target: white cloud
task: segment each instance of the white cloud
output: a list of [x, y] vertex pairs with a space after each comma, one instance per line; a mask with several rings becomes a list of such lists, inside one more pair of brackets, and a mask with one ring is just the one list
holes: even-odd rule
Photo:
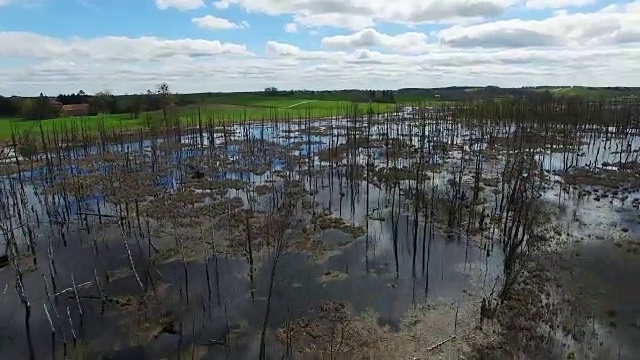
[[229, 3], [225, 1], [218, 1], [213, 3], [213, 5], [217, 8], [223, 10], [228, 8], [230, 4], [231, 3]]
[[536, 9], [560, 9], [570, 7], [583, 7], [589, 5], [595, 4], [598, 0], [527, 0], [525, 5], [529, 8]]
[[244, 21], [238, 24], [230, 21], [228, 19], [217, 17], [210, 15], [205, 15], [207, 16], [192, 19], [192, 22], [196, 24], [201, 28], [217, 30], [228, 30], [233, 29], [248, 28], [249, 26], [248, 22]]
[[347, 28], [357, 30], [374, 26], [374, 21], [371, 17], [351, 14], [331, 13], [324, 14], [300, 15], [294, 15], [293, 19], [297, 23], [304, 26], [312, 28], [314, 27], [329, 26]]
[[[253, 55], [245, 45], [198, 39], [169, 40], [150, 37], [134, 38], [119, 37], [81, 38], [54, 38], [26, 32], [0, 32], [0, 94], [38, 95], [41, 91], [50, 94], [76, 91], [81, 88], [90, 93], [107, 87], [117, 93], [143, 91], [165, 80], [177, 92], [260, 90], [267, 86], [302, 89], [432, 87], [458, 85], [483, 86], [489, 84], [504, 86], [543, 85], [636, 86], [640, 83], [638, 64], [640, 57], [640, 1], [628, 4], [612, 5], [596, 12], [572, 14], [563, 11], [543, 20], [504, 20], [472, 25], [459, 24], [428, 34], [414, 32], [392, 35], [365, 28], [348, 35], [325, 37], [322, 42], [287, 44], [275, 39], [266, 42], [263, 50]], [[367, 6], [363, 1], [355, 5]], [[264, 3], [268, 0], [255, 0]]]
[[453, 27], [443, 30], [438, 34], [443, 43], [449, 46], [466, 48], [475, 47], [491, 48], [496, 47], [517, 47], [554, 46], [561, 45], [563, 41], [562, 34], [550, 32], [541, 27], [540, 21], [525, 21], [518, 19], [502, 21], [464, 27]]
[[248, 11], [263, 13], [270, 15], [292, 15], [296, 23], [310, 27], [331, 26], [347, 28], [358, 30], [373, 26], [378, 22], [413, 24], [423, 23], [456, 22], [466, 19], [488, 18], [503, 14], [510, 6], [520, 3], [521, 0], [397, 0], [393, 1], [383, 0], [221, 0], [214, 3], [217, 8], [224, 9], [232, 5], [237, 5]]
[[22, 5], [28, 7], [36, 7], [42, 5], [46, 0], [0, 0], [0, 7], [2, 7], [12, 5]]
[[288, 44], [271, 41], [265, 47], [266, 56], [228, 58], [217, 56], [201, 59], [196, 57], [176, 56], [153, 62], [136, 60], [114, 62], [110, 61], [76, 59], [73, 67], [61, 60], [45, 59], [29, 66], [7, 67], [0, 68], [0, 93], [32, 95], [42, 92], [49, 94], [76, 91], [81, 88], [90, 93], [107, 87], [118, 93], [143, 91], [165, 80], [177, 92], [215, 91], [244, 91], [259, 90], [267, 86], [302, 89], [431, 87], [457, 85], [483, 86], [490, 84], [505, 86], [540, 85], [634, 86], [640, 83], [640, 75], [637, 71], [637, 60], [640, 56], [640, 48], [604, 48], [554, 51], [529, 49], [465, 50], [440, 50], [418, 55], [386, 54], [364, 49], [352, 52], [310, 51]]
[[427, 35], [423, 33], [413, 32], [409, 32], [393, 36], [382, 34], [371, 28], [369, 28], [346, 36], [342, 35], [322, 38], [321, 45], [326, 48], [333, 49], [345, 50], [361, 48], [380, 47], [391, 49], [401, 53], [420, 53], [428, 50], [429, 46], [427, 43]]
[[274, 41], [267, 41], [265, 48], [265, 54], [272, 56], [295, 56], [301, 54], [301, 49], [293, 45], [278, 42]]
[[268, 41], [265, 46], [265, 50], [264, 51], [267, 58], [283, 58], [307, 61], [331, 61], [345, 54], [341, 52], [334, 52], [316, 51], [304, 50], [296, 46], [290, 44], [282, 43], [275, 41]]
[[193, 10], [205, 6], [204, 0], [155, 0], [156, 5], [159, 9], [164, 10], [170, 8], [174, 8], [183, 11], [189, 10]]
[[157, 61], [178, 56], [197, 58], [203, 58], [226, 54], [249, 56], [253, 54], [247, 50], [246, 46], [242, 45], [217, 41], [189, 39], [172, 40], [150, 37], [131, 38], [114, 36], [90, 39], [73, 38], [67, 39], [58, 39], [27, 32], [0, 32], [0, 41], [3, 45], [0, 49], [0, 57], [49, 60], [56, 59], [68, 59], [76, 61], [120, 61], [124, 62], [147, 61]]
[[481, 47], [485, 48], [512, 47], [581, 47], [603, 45], [617, 46], [621, 44], [640, 43], [640, 1], [622, 6], [611, 6], [593, 13], [579, 13], [569, 14], [565, 12], [558, 12], [552, 17], [541, 20], [528, 20], [514, 19], [492, 22], [469, 26], [454, 26], [440, 31], [439, 36], [442, 44], [454, 47], [466, 48]]
[[284, 25], [284, 30], [289, 33], [296, 33], [298, 30], [297, 25], [294, 23], [288, 23]]

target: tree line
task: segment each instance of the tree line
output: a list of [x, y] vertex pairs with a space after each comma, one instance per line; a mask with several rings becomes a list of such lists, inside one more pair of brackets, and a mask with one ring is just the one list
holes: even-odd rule
[[[66, 94], [60, 94], [55, 97], [51, 97], [42, 93], [37, 97], [6, 97], [0, 96], [0, 118], [18, 118], [26, 120], [38, 120], [55, 118], [60, 116], [59, 106], [55, 106], [57, 101], [60, 105], [89, 104], [89, 116], [101, 114], [130, 114], [132, 118], [138, 118], [141, 112], [162, 110], [166, 114], [167, 107], [175, 100], [170, 91], [169, 86], [165, 83], [161, 83], [153, 90], [149, 89], [143, 94], [124, 95], [116, 96], [107, 90], [90, 95], [81, 90], [76, 93]], [[179, 105], [186, 105], [179, 102]]]

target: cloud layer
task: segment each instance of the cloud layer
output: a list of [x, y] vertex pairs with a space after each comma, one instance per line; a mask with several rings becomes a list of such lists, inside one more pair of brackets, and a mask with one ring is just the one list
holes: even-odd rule
[[378, 23], [393, 23], [410, 24], [448, 22], [454, 22], [466, 19], [475, 19], [496, 16], [502, 14], [512, 5], [516, 4], [519, 0], [397, 0], [393, 1], [383, 0], [220, 0], [215, 3], [216, 8], [225, 9], [231, 6], [237, 6], [247, 11], [263, 13], [269, 15], [291, 15], [296, 23], [309, 27], [328, 26], [334, 26], [359, 30], [373, 26]]
[[[212, 91], [249, 91], [271, 86], [299, 89], [428, 87], [459, 85], [495, 85], [506, 86], [543, 85], [640, 86], [640, 2], [606, 6], [590, 12], [580, 10], [579, 6], [591, 4], [586, 0], [563, 0], [565, 6], [575, 6], [577, 13], [559, 9], [551, 17], [535, 20], [514, 18], [502, 20], [478, 20], [447, 23], [427, 33], [416, 28], [387, 34], [374, 25], [380, 22], [395, 22], [415, 26], [420, 22], [482, 17], [498, 11], [499, 6], [554, 7], [550, 2], [539, 0], [516, 2], [504, 0], [453, 1], [435, 13], [407, 12], [404, 7], [413, 4], [419, 9], [432, 9], [439, 1], [399, 1], [397, 9], [388, 7], [386, 1], [334, 0], [224, 0], [212, 6], [211, 11], [221, 11], [232, 6], [271, 15], [290, 14], [279, 26], [280, 32], [258, 46], [248, 47], [242, 43], [195, 39], [167, 39], [152, 37], [55, 38], [29, 32], [0, 32], [0, 93], [33, 95], [43, 91], [50, 94], [82, 90], [92, 92], [107, 88], [115, 92], [141, 92], [164, 80], [179, 92]], [[210, 15], [195, 18], [186, 14], [197, 27], [213, 30], [240, 31], [260, 31], [260, 25], [249, 26], [246, 22]], [[291, 36], [299, 36], [326, 20], [329, 25], [341, 16], [340, 34], [296, 43], [282, 39]], [[157, 0], [158, 6], [188, 9], [197, 5], [197, 1]], [[374, 26], [360, 28], [354, 24]]]
[[160, 10], [165, 10], [169, 8], [174, 8], [182, 11], [193, 10], [205, 6], [204, 0], [155, 0], [156, 5]]
[[232, 22], [227, 19], [209, 15], [206, 16], [192, 19], [192, 22], [196, 24], [202, 28], [216, 30], [226, 30], [235, 29], [248, 28], [249, 24], [245, 21], [240, 23], [236, 23]]

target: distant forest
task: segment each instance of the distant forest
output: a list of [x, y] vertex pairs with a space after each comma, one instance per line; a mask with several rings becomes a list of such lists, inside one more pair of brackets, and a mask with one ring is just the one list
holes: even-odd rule
[[148, 90], [142, 94], [115, 95], [105, 91], [90, 96], [81, 90], [76, 93], [53, 96], [42, 94], [38, 97], [0, 97], [0, 118], [45, 119], [57, 116], [50, 105], [53, 100], [65, 105], [70, 104], [90, 104], [90, 116], [100, 113], [129, 114], [136, 118], [141, 112], [162, 110], [169, 98], [172, 105], [179, 106], [222, 103], [242, 105], [243, 99], [253, 99], [257, 97], [298, 99], [305, 100], [309, 99], [339, 101], [398, 103], [418, 103], [428, 101], [456, 101], [511, 98], [526, 98], [539, 99], [561, 97], [579, 97], [589, 99], [605, 99], [640, 98], [640, 87], [556, 87], [550, 86], [511, 88], [503, 88], [495, 86], [477, 87], [411, 88], [393, 90], [346, 90], [324, 91], [298, 90], [279, 90], [272, 86], [261, 91], [234, 93], [196, 93], [186, 94], [170, 93], [168, 85], [163, 82], [154, 90]]

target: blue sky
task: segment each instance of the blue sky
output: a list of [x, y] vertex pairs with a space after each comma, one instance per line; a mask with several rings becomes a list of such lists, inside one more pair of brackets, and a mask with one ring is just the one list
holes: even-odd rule
[[[60, 38], [78, 36], [88, 38], [107, 36], [126, 36], [130, 37], [151, 36], [173, 39], [187, 38], [216, 40], [246, 44], [252, 51], [261, 52], [267, 40], [277, 40], [312, 49], [320, 49], [319, 39], [325, 36], [348, 34], [350, 30], [333, 27], [316, 27], [311, 34], [308, 30], [295, 33], [287, 33], [284, 28], [286, 24], [292, 22], [292, 15], [271, 16], [260, 13], [248, 12], [240, 7], [234, 6], [224, 9], [217, 9], [211, 0], [207, 6], [187, 11], [182, 11], [174, 8], [158, 9], [154, 0], [112, 0], [108, 1], [90, 0], [59, 0], [39, 1], [33, 4], [10, 6], [0, 10], [0, 30], [27, 31]], [[193, 23], [192, 19], [208, 15], [224, 18], [236, 23], [247, 21], [251, 27], [234, 31], [218, 31], [200, 28]], [[398, 34], [409, 30], [426, 32], [441, 29], [444, 25], [418, 25], [412, 29], [405, 25], [385, 23], [377, 26], [377, 30], [390, 34]], [[537, 15], [532, 13], [530, 17]]]
[[[158, 8], [154, 0], [34, 0], [28, 1], [14, 0], [15, 6], [7, 6], [0, 11], [0, 29], [4, 30], [36, 32], [45, 35], [62, 38], [76, 36], [86, 37], [117, 36], [156, 36], [170, 39], [189, 38], [215, 39], [225, 41], [246, 43], [253, 51], [259, 51], [266, 41], [275, 39], [285, 41], [296, 45], [319, 48], [318, 41], [312, 38], [349, 33], [348, 29], [332, 27], [317, 28], [318, 35], [314, 36], [307, 31], [292, 34], [284, 31], [285, 24], [292, 22], [292, 15], [271, 16], [260, 13], [248, 12], [240, 7], [232, 6], [226, 9], [217, 9], [211, 0], [206, 6], [186, 11], [170, 8], [162, 10]], [[214, 31], [197, 27], [192, 23], [192, 19], [209, 15], [228, 19], [233, 22], [247, 21], [250, 25], [249, 29], [234, 31]], [[447, 26], [435, 24], [417, 25], [412, 28], [405, 25], [389, 23], [383, 23], [375, 28], [387, 34], [398, 34], [409, 30], [427, 32], [441, 29]], [[504, 18], [540, 19], [551, 15], [552, 11], [548, 9], [533, 10], [522, 7], [511, 9], [495, 19]], [[590, 8], [597, 8], [597, 2]]]
[[326, 88], [357, 87], [393, 88], [413, 86], [488, 85], [516, 86], [544, 84], [607, 85], [640, 85], [638, 74], [640, 31], [640, 6], [638, 1], [570, 0], [357, 0], [223, 0], [219, 2], [196, 0], [0, 0], [0, 94], [63, 91], [81, 86], [92, 91], [107, 88], [116, 92], [136, 92], [149, 87], [153, 77], [171, 79], [178, 91], [228, 91], [258, 89], [268, 83], [283, 88]]
[[[288, 34], [283, 31], [284, 19], [276, 19], [258, 14], [248, 14], [238, 8], [230, 8], [226, 10], [215, 10], [205, 7], [191, 11], [185, 12], [170, 8], [165, 10], [158, 9], [153, 1], [124, 0], [99, 1], [95, 0], [57, 0], [46, 1], [36, 6], [12, 6], [0, 12], [0, 23], [3, 30], [14, 30], [29, 31], [56, 37], [66, 37], [79, 36], [89, 38], [108, 36], [127, 36], [131, 37], [152, 36], [170, 39], [191, 38], [206, 39], [246, 43], [257, 50], [263, 46], [271, 34], [279, 34], [287, 39]], [[248, 29], [244, 31], [215, 31], [199, 28], [192, 23], [192, 18], [201, 17], [207, 15], [214, 15], [237, 21], [252, 21], [258, 29]], [[289, 37], [295, 39], [296, 35]]]

